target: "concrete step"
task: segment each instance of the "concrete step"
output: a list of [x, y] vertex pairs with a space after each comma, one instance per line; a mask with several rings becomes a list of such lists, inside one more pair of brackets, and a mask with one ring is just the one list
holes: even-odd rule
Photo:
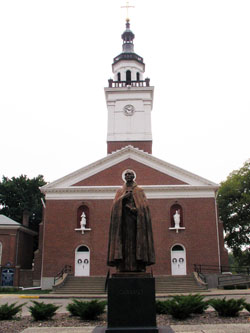
[[[105, 287], [106, 277], [79, 277], [69, 276], [63, 286], [59, 288], [54, 289], [52, 293], [59, 294], [96, 294], [105, 294]], [[156, 293], [167, 293], [200, 292], [206, 289], [198, 285], [193, 275], [188, 275], [186, 276], [159, 276], [155, 277], [156, 285]]]

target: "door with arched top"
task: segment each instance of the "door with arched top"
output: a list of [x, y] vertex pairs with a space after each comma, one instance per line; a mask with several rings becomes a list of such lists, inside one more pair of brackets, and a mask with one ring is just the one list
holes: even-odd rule
[[76, 250], [75, 255], [75, 276], [89, 276], [90, 274], [90, 252], [88, 247], [84, 245], [80, 245]]
[[186, 253], [185, 248], [181, 245], [174, 245], [171, 250], [171, 267], [172, 275], [186, 275]]

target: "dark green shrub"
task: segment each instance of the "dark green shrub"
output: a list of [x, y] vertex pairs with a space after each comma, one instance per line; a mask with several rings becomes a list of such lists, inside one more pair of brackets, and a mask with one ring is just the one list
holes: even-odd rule
[[223, 299], [211, 299], [209, 302], [210, 305], [217, 311], [219, 316], [228, 317], [233, 317], [238, 316], [240, 311], [243, 310], [244, 307], [246, 303], [244, 298], [236, 299], [230, 299], [226, 300], [225, 296]]
[[6, 293], [13, 292], [17, 292], [19, 289], [15, 287], [0, 287], [0, 293]]
[[245, 303], [245, 305], [244, 306], [247, 311], [250, 312], [250, 303]]
[[189, 317], [191, 314], [193, 310], [193, 307], [191, 303], [190, 305], [190, 302], [187, 297], [183, 296], [184, 297], [174, 298], [168, 301], [167, 309], [168, 313], [172, 315], [175, 319], [183, 320]]
[[74, 299], [73, 301], [74, 302], [67, 305], [67, 309], [71, 314], [73, 316], [79, 316], [81, 319], [86, 320], [94, 320], [100, 315], [104, 312], [106, 304], [107, 304], [106, 301], [100, 301], [94, 300], [87, 302], [85, 302]]
[[52, 318], [54, 316], [57, 309], [61, 307], [53, 304], [46, 304], [43, 302], [32, 301], [32, 302], [34, 305], [29, 307], [29, 310], [31, 314], [35, 321], [42, 320], [48, 320]]
[[198, 314], [202, 314], [208, 308], [209, 304], [209, 302], [208, 301], [204, 301], [205, 296], [203, 296], [199, 294], [192, 294], [194, 295], [190, 295], [186, 296], [192, 307], [192, 313]]
[[15, 303], [8, 305], [8, 303], [6, 303], [0, 306], [0, 320], [11, 320], [16, 314], [20, 312], [23, 305], [26, 304], [26, 303], [16, 306], [16, 303]]
[[159, 314], [167, 314], [168, 312], [168, 301], [161, 301], [157, 300], [156, 303], [156, 313]]
[[208, 301], [204, 301], [205, 296], [203, 296], [199, 294], [191, 294], [187, 295], [179, 295], [173, 296], [173, 299], [177, 301], [178, 302], [183, 302], [187, 303], [189, 308], [190, 308], [191, 313], [200, 314], [204, 313], [204, 311], [208, 308], [209, 304], [209, 302]]
[[231, 290], [235, 289], [235, 286], [233, 285], [230, 285], [222, 287], [225, 289], [223, 290]]
[[248, 289], [248, 286], [243, 284], [244, 285], [237, 285], [236, 288], [239, 289]]

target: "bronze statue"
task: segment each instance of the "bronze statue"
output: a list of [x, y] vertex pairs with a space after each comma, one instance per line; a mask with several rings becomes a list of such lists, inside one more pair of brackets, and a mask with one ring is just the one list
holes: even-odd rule
[[107, 266], [115, 266], [119, 272], [144, 272], [147, 266], [155, 263], [155, 259], [151, 219], [148, 203], [144, 192], [134, 181], [135, 176], [133, 170], [125, 170], [125, 180], [126, 182], [122, 188], [117, 191], [113, 204], [111, 214], [111, 218], [109, 235], [108, 258]]

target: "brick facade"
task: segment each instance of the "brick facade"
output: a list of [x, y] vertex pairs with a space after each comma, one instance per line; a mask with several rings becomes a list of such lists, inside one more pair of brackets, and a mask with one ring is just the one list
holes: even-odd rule
[[152, 141], [108, 141], [107, 144], [107, 153], [110, 154], [116, 151], [129, 145], [133, 145], [132, 146], [150, 154], [152, 154]]
[[[152, 266], [155, 275], [166, 275], [171, 274], [171, 247], [176, 244], [180, 244], [184, 246], [186, 250], [187, 274], [192, 273], [194, 264], [200, 264], [219, 265], [218, 253], [217, 232], [215, 213], [215, 204], [214, 199], [201, 198], [199, 199], [163, 199], [149, 200], [152, 219], [156, 256], [156, 265]], [[66, 201], [52, 200], [47, 203], [46, 215], [47, 215], [45, 230], [46, 234], [44, 248], [44, 276], [54, 276], [63, 268], [65, 264], [71, 265], [74, 269], [75, 250], [80, 245], [85, 245], [89, 247], [90, 251], [90, 275], [96, 276], [101, 275], [106, 275], [108, 269], [106, 265], [110, 211], [113, 200], [94, 200], [84, 201], [84, 204], [88, 206], [90, 210], [90, 225], [91, 231], [87, 232], [83, 235], [75, 230], [77, 222], [76, 216], [78, 207], [82, 205], [82, 201]], [[177, 234], [175, 230], [168, 230], [171, 226], [170, 219], [170, 207], [177, 202], [183, 209], [183, 224], [186, 229], [181, 231]], [[223, 241], [220, 244], [220, 251], [224, 256]], [[222, 224], [218, 224], [219, 230], [222, 234]]]
[[[149, 194], [148, 198], [151, 214], [156, 256], [156, 265], [147, 268], [150, 272], [152, 268], [154, 275], [172, 275], [171, 252], [173, 245], [181, 245], [185, 250], [186, 258], [185, 265], [187, 274], [194, 272], [194, 264], [201, 264], [212, 265], [227, 264], [227, 254], [224, 249], [222, 224], [217, 221], [215, 194], [217, 185], [177, 168], [131, 147], [125, 148], [123, 153], [117, 152], [87, 167], [48, 185], [45, 189], [46, 197], [46, 206], [43, 224], [43, 248], [39, 246], [40, 260], [43, 249], [43, 258], [42, 273], [43, 279], [50, 279], [49, 284], [53, 283], [53, 277], [67, 265], [72, 266], [74, 275], [77, 264], [76, 249], [82, 245], [88, 247], [90, 254], [90, 276], [105, 276], [110, 268], [106, 266], [110, 217], [110, 213], [116, 187], [122, 186], [123, 182], [121, 176], [123, 171], [129, 168], [135, 171], [137, 184], [144, 187]], [[83, 233], [74, 229], [79, 228], [79, 208], [85, 206], [88, 210], [88, 227], [92, 229]], [[173, 207], [181, 207], [182, 216], [181, 227], [185, 228], [178, 231], [168, 229], [173, 227]], [[100, 197], [98, 191], [104, 191], [108, 197]], [[156, 188], [156, 192], [150, 192], [152, 188]], [[94, 169], [98, 167], [98, 173]], [[132, 157], [126, 158], [127, 154]], [[115, 271], [112, 267], [111, 272]]]

